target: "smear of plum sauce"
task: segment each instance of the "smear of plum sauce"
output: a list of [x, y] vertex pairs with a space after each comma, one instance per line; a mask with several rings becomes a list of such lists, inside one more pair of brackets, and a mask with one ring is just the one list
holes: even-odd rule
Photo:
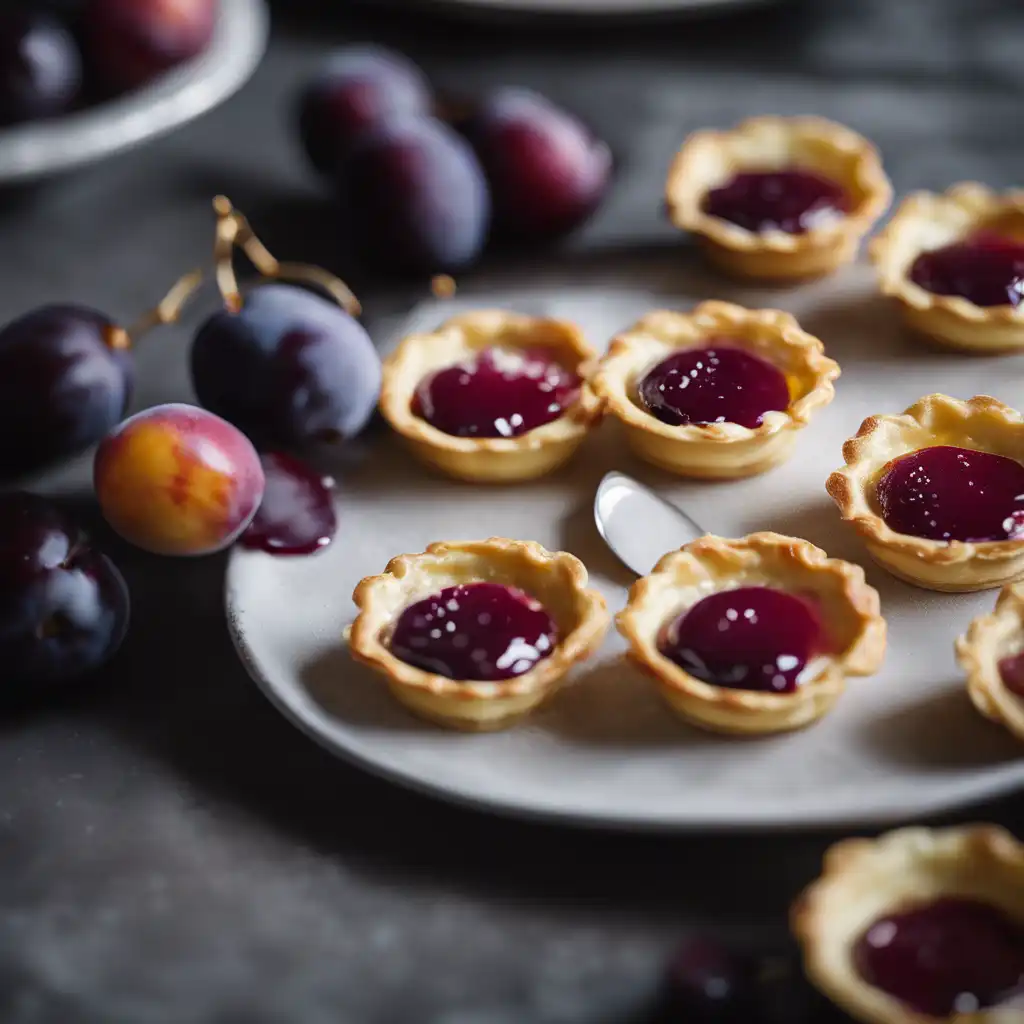
[[243, 547], [281, 556], [307, 555], [319, 551], [331, 543], [337, 531], [337, 518], [332, 499], [334, 481], [296, 458], [282, 453], [266, 453], [261, 456], [266, 483], [264, 498], [252, 522], [239, 540]]

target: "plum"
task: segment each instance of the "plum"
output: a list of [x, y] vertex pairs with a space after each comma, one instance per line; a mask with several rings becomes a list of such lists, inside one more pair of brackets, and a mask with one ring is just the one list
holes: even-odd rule
[[342, 158], [362, 132], [393, 116], [429, 114], [432, 102], [430, 89], [422, 71], [401, 55], [377, 46], [362, 46], [343, 49], [334, 54], [319, 74], [305, 86], [298, 99], [297, 119], [301, 142], [313, 167], [321, 174], [329, 176], [337, 172]]
[[94, 464], [94, 490], [105, 518], [121, 536], [144, 550], [165, 555], [204, 555], [218, 551], [233, 543], [251, 522], [263, 497], [265, 481], [259, 458], [250, 441], [230, 423], [202, 409], [184, 404], [164, 404], [134, 415], [115, 428], [98, 447]]
[[306, 289], [288, 284], [270, 283], [252, 287], [238, 312], [223, 310], [212, 315], [198, 330], [191, 352], [192, 379], [199, 401], [206, 408], [232, 422], [262, 447], [302, 448], [320, 442], [358, 435], [373, 414], [381, 387], [381, 361], [365, 329], [346, 310]]
[[55, 503], [36, 495], [23, 492], [0, 493], [0, 661], [3, 683], [0, 692], [4, 699], [35, 695], [36, 690], [84, 676], [105, 664], [121, 645], [129, 622], [129, 596], [125, 581], [113, 563], [94, 546], [75, 520]]

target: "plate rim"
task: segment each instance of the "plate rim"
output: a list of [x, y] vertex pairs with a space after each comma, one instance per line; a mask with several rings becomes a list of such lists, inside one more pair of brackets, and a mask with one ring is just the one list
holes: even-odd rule
[[54, 175], [116, 155], [146, 141], [161, 137], [215, 108], [240, 89], [252, 76], [266, 51], [271, 23], [265, 0], [220, 0], [220, 11], [213, 38], [204, 53], [145, 86], [127, 94], [57, 118], [18, 125], [0, 130], [0, 183], [15, 184]]
[[248, 644], [242, 624], [236, 584], [237, 567], [246, 559], [274, 557], [260, 552], [244, 550], [235, 545], [229, 554], [224, 583], [224, 603], [229, 636], [246, 672], [275, 709], [296, 728], [323, 749], [342, 760], [392, 784], [447, 803], [516, 820], [529, 821], [574, 828], [654, 834], [695, 834], [833, 833], [893, 827], [952, 814], [1024, 789], [1022, 780], [1011, 775], [1000, 776], [994, 783], [983, 778], [945, 798], [939, 797], [913, 807], [895, 806], [874, 813], [867, 811], [824, 820], [817, 816], [804, 815], [786, 819], [735, 816], [727, 819], [691, 816], [683, 820], [647, 814], [601, 813], [533, 805], [501, 796], [490, 800], [477, 793], [437, 783], [370, 757], [363, 750], [341, 743], [316, 725], [316, 719], [325, 717], [325, 712], [306, 713], [292, 703], [260, 667], [258, 657]]

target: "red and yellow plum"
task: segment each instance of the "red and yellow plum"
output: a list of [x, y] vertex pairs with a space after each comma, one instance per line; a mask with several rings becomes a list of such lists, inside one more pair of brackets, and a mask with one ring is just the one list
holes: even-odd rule
[[248, 438], [226, 421], [200, 408], [182, 404], [168, 404], [149, 409], [124, 421], [99, 445], [94, 464], [94, 490], [108, 523], [126, 539], [143, 549], [160, 554], [184, 556], [211, 554], [233, 543], [250, 523], [262, 500], [266, 482], [259, 458]]

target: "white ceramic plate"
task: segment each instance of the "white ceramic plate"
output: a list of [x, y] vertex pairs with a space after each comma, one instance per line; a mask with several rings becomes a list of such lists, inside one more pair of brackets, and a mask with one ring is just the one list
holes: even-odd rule
[[[451, 483], [420, 470], [388, 437], [375, 440], [372, 460], [339, 475], [340, 538], [321, 555], [291, 560], [238, 550], [231, 557], [227, 582], [227, 611], [238, 650], [253, 677], [282, 712], [325, 747], [391, 779], [448, 798], [501, 811], [573, 822], [659, 829], [841, 827], [906, 821], [1024, 787], [1024, 748], [972, 711], [953, 655], [953, 640], [974, 615], [993, 606], [995, 594], [952, 596], [927, 593], [899, 583], [867, 562], [861, 543], [840, 521], [822, 485], [840, 461], [841, 444], [870, 412], [900, 411], [923, 394], [940, 389], [962, 397], [984, 391], [1013, 402], [1024, 357], [965, 359], [929, 351], [903, 338], [888, 307], [877, 301], [867, 269], [783, 295], [733, 292], [737, 302], [790, 307], [844, 366], [836, 400], [801, 437], [795, 459], [763, 478], [726, 484], [686, 483], [643, 468], [622, 449], [614, 422], [605, 423], [566, 472], [549, 481], [501, 490]], [[865, 563], [890, 625], [889, 655], [879, 676], [854, 682], [831, 716], [802, 734], [739, 742], [700, 734], [670, 716], [645, 680], [621, 662], [622, 643], [613, 632], [596, 664], [581, 669], [574, 684], [525, 725], [497, 735], [459, 735], [419, 723], [395, 704], [376, 676], [351, 662], [340, 635], [353, 614], [350, 593], [361, 576], [378, 573], [396, 553], [421, 551], [432, 540], [502, 535], [533, 540], [580, 555], [614, 611], [624, 603], [630, 578], [603, 546], [589, 517], [594, 490], [603, 473], [615, 467], [638, 476], [687, 509], [705, 526], [732, 536], [767, 528], [806, 537], [835, 555]], [[690, 306], [688, 296], [614, 291], [602, 282], [570, 291], [489, 295], [481, 299], [578, 319], [599, 343], [655, 305]], [[407, 327], [428, 327], [460, 305], [422, 307]], [[695, 298], [708, 288], [694, 281], [686, 288]]]
[[265, 50], [269, 25], [268, 13], [263, 0], [220, 0], [220, 16], [212, 42], [203, 54], [143, 88], [91, 108], [56, 119], [26, 124], [0, 130], [0, 183], [13, 184], [72, 169], [116, 153], [180, 127], [224, 101], [250, 78]]

